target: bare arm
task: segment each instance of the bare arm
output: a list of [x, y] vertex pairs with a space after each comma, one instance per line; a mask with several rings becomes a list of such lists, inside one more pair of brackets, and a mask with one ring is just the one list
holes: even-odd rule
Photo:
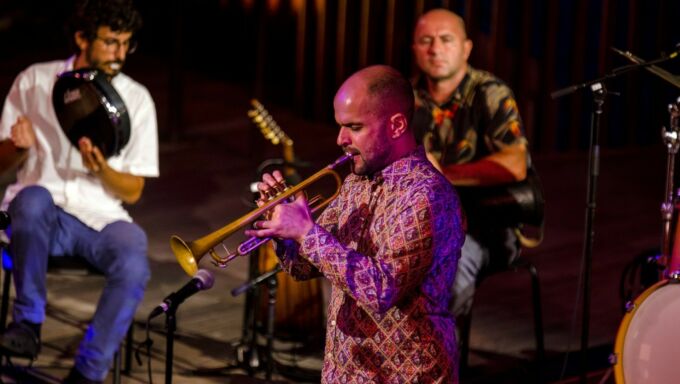
[[24, 161], [28, 154], [28, 149], [36, 144], [35, 134], [33, 130], [31, 121], [26, 116], [20, 116], [12, 126], [10, 138], [0, 142], [0, 173], [4, 173], [12, 171]]
[[126, 203], [133, 204], [139, 200], [144, 187], [144, 179], [143, 177], [117, 171], [110, 167], [98, 148], [92, 144], [88, 138], [84, 137], [79, 140], [79, 147], [83, 161], [84, 166], [100, 179], [104, 187]]
[[428, 158], [446, 177], [453, 184], [459, 186], [483, 186], [503, 184], [523, 180], [526, 176], [527, 160], [526, 162], [527, 153], [526, 144], [522, 141], [513, 144], [507, 145], [499, 151], [473, 162], [461, 164], [453, 164], [442, 167], [434, 157], [428, 153]]

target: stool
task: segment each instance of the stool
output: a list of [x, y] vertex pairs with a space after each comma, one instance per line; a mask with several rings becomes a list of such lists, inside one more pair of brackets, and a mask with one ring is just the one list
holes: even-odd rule
[[[63, 257], [50, 257], [48, 260], [48, 274], [86, 276], [105, 276], [82, 258], [75, 256], [65, 256]], [[0, 244], [2, 251], [2, 267], [3, 271], [2, 294], [2, 298], [0, 302], [0, 331], [4, 332], [7, 324], [9, 305], [9, 298], [11, 286], [11, 262], [8, 264], [9, 256], [5, 251], [6, 244]], [[134, 331], [134, 321], [128, 329], [124, 343], [125, 357], [124, 367], [121, 370], [121, 355], [120, 350], [115, 353], [113, 371], [113, 384], [120, 384], [121, 380], [121, 373], [128, 375], [130, 374], [132, 363], [133, 335]]]
[[[540, 382], [540, 369], [544, 360], [545, 351], [544, 346], [544, 337], [542, 311], [542, 307], [540, 295], [540, 285], [537, 270], [533, 264], [521, 257], [516, 258], [507, 268], [492, 272], [492, 274], [508, 271], [515, 271], [519, 269], [525, 269], [529, 272], [531, 279], [532, 298], [534, 329], [536, 349], [536, 365], [538, 376]], [[465, 370], [468, 366], [469, 342], [471, 325], [472, 311], [468, 314], [460, 317], [460, 343], [461, 347], [460, 354], [460, 367], [461, 371]], [[478, 278], [478, 285], [483, 281], [483, 277]], [[483, 276], [490, 276], [488, 274]]]

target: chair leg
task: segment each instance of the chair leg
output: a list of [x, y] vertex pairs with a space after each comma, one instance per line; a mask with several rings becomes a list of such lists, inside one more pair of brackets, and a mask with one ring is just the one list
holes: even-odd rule
[[537, 269], [533, 264], [524, 259], [520, 259], [514, 266], [519, 267], [526, 268], [531, 277], [533, 316], [536, 352], [535, 359], [535, 363], [538, 380], [538, 382], [542, 382], [542, 377], [541, 368], [542, 368], [545, 356], [544, 337], [544, 331], [542, 311], [542, 304], [540, 292], [540, 284]]
[[470, 309], [470, 312], [458, 318], [459, 322], [458, 324], [460, 333], [459, 338], [460, 336], [459, 346], [460, 344], [459, 366], [459, 370], [462, 372], [467, 371], [468, 365], [469, 347], [470, 339], [471, 321], [472, 313]]
[[113, 378], [113, 384], [120, 384], [121, 382], [121, 358], [122, 348], [118, 350], [114, 356]]
[[529, 272], [530, 272], [532, 281], [532, 295], [534, 318], [534, 328], [536, 343], [536, 364], [539, 380], [540, 383], [542, 381], [541, 368], [542, 368], [545, 356], [544, 337], [544, 331], [542, 311], [542, 303], [540, 293], [540, 286], [538, 273], [534, 265], [530, 263], [527, 263]]
[[4, 332], [6, 328], [7, 324], [10, 294], [11, 284], [11, 271], [3, 268], [2, 298], [0, 304], [0, 332]]
[[[134, 321], [128, 329], [126, 336], [125, 341], [121, 343], [119, 349], [114, 356], [113, 377], [113, 384], [121, 384], [121, 373], [128, 375], [130, 374], [131, 366], [132, 349], [133, 339], [133, 333]], [[122, 357], [123, 352], [125, 355], [125, 362], [123, 366]]]
[[[544, 331], [540, 290], [540, 284], [537, 269], [533, 264], [522, 258], [518, 258], [510, 267], [515, 269], [520, 268], [524, 268], [530, 273], [531, 281], [534, 331], [536, 348], [535, 362], [538, 382], [542, 382], [542, 374], [541, 369], [545, 358], [544, 335]], [[457, 323], [460, 334], [460, 351], [459, 368], [462, 373], [468, 368], [469, 344], [471, 326], [472, 310], [468, 314], [461, 316], [457, 319]]]
[[132, 361], [134, 342], [134, 320], [130, 325], [126, 336], [125, 347], [125, 357], [123, 369], [123, 374], [130, 375], [132, 367]]

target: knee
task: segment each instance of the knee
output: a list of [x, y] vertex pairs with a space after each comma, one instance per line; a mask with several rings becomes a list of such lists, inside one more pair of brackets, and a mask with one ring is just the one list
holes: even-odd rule
[[109, 277], [111, 280], [126, 286], [145, 287], [150, 277], [150, 269], [148, 259], [146, 253], [118, 253], [113, 260], [113, 263], [109, 271]]
[[49, 191], [43, 187], [39, 186], [30, 186], [22, 189], [15, 197], [10, 204], [8, 210], [13, 222], [13, 228], [24, 223], [29, 224], [37, 220], [43, 220], [55, 216], [52, 214], [55, 206], [51, 195]]
[[123, 222], [116, 222], [105, 228], [104, 245], [103, 245], [113, 263], [109, 272], [117, 279], [146, 284], [150, 277], [150, 269], [147, 254], [147, 237], [143, 230], [137, 225], [133, 223]]
[[120, 271], [119, 276], [120, 279], [135, 285], [146, 286], [151, 274], [147, 253], [136, 253], [134, 254], [130, 253], [125, 257], [121, 258], [117, 269]]

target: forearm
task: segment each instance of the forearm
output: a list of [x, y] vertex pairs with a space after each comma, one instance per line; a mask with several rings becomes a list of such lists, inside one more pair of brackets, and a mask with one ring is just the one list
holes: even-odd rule
[[500, 151], [487, 156], [479, 160], [468, 163], [447, 165], [442, 167], [441, 171], [452, 184], [459, 186], [484, 186], [510, 183], [523, 180], [526, 176], [526, 170], [527, 166], [526, 157], [526, 146], [522, 143], [505, 148]]
[[284, 240], [280, 239], [275, 239], [275, 248], [277, 256], [279, 259], [282, 269], [290, 275], [296, 280], [308, 280], [317, 277], [322, 276], [320, 272], [310, 263], [299, 255], [299, 245], [296, 241], [288, 239]]
[[483, 159], [475, 162], [451, 165], [443, 167], [442, 171], [445, 176], [453, 185], [460, 186], [484, 186], [509, 183], [516, 181], [512, 173], [501, 165], [489, 159]]
[[144, 187], [144, 177], [134, 175], [127, 173], [119, 172], [107, 165], [105, 165], [98, 171], [94, 173], [101, 181], [105, 188], [126, 203], [133, 204], [139, 200]]

